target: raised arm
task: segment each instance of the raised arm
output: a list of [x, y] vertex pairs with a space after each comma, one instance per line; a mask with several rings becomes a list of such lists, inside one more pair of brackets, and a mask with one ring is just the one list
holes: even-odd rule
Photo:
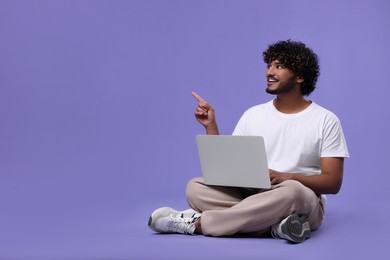
[[218, 125], [217, 124], [215, 116], [215, 111], [213, 107], [208, 103], [200, 96], [196, 93], [192, 91], [192, 96], [197, 100], [198, 104], [198, 105], [194, 114], [199, 123], [203, 125], [205, 127], [207, 135], [219, 135]]
[[281, 173], [270, 169], [270, 178], [272, 184], [277, 184], [289, 179], [295, 180], [300, 182], [304, 185], [311, 189], [318, 194], [337, 194], [340, 189], [342, 184], [344, 163], [344, 158], [340, 157], [327, 157], [325, 158], [321, 158], [321, 172], [319, 175], [311, 176], [306, 176], [302, 174], [290, 173]]

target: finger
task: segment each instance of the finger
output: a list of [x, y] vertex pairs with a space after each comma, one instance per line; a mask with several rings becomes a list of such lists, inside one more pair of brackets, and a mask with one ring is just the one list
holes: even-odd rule
[[207, 116], [208, 114], [208, 112], [203, 110], [197, 110], [195, 113], [195, 115], [200, 116]]
[[198, 107], [196, 109], [200, 111], [205, 111], [205, 112], [209, 111], [210, 108], [209, 107], [207, 103], [205, 104], [201, 105], [203, 104], [198, 104]]
[[202, 107], [198, 106], [196, 109], [196, 112], [203, 113], [208, 111], [208, 110]]
[[207, 103], [203, 98], [196, 93], [194, 92], [192, 92], [192, 96], [196, 99], [197, 99], [198, 102], [203, 104], [206, 103]]

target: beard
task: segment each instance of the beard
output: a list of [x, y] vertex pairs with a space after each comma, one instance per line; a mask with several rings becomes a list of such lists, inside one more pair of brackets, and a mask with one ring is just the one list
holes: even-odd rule
[[[266, 92], [270, 94], [277, 95], [290, 92], [291, 90], [295, 88], [296, 84], [295, 82], [295, 78], [294, 76], [284, 81], [280, 81], [272, 84], [271, 86], [267, 86], [266, 91]], [[278, 85], [277, 88], [273, 89], [271, 87], [276, 84]]]

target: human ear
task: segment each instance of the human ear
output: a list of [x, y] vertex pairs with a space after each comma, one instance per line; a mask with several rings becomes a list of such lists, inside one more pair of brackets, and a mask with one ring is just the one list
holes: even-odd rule
[[300, 84], [304, 82], [304, 79], [302, 77], [298, 76], [297, 75], [296, 82]]

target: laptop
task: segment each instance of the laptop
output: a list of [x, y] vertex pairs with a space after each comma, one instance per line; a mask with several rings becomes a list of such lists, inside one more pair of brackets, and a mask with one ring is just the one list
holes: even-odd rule
[[201, 167], [204, 180], [207, 185], [242, 187], [267, 189], [271, 188], [266, 153], [265, 149], [264, 138], [260, 136], [243, 136], [221, 135], [197, 135], [196, 139]]

